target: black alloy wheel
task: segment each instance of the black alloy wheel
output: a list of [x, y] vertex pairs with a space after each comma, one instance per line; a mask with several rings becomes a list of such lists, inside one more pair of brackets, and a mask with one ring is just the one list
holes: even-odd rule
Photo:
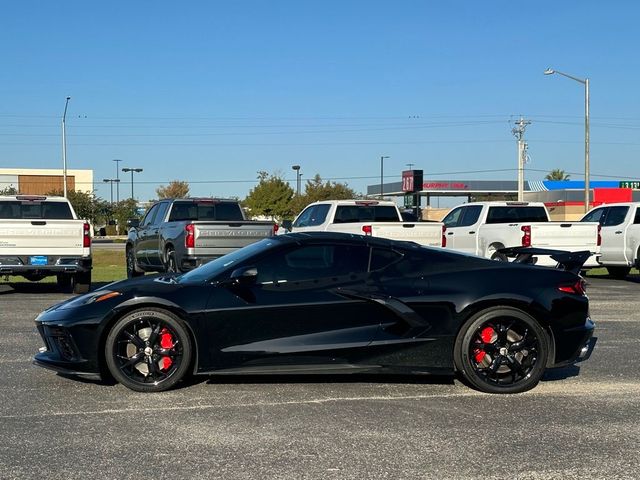
[[533, 388], [540, 380], [545, 370], [549, 353], [547, 334], [535, 319], [523, 311], [510, 307], [495, 307], [483, 311], [470, 318], [461, 329], [454, 347], [454, 361], [457, 370], [472, 387], [487, 393], [520, 393]]
[[132, 390], [140, 392], [160, 392], [171, 388], [184, 378], [190, 366], [192, 354], [191, 340], [186, 329], [179, 318], [171, 313], [160, 309], [147, 308], [131, 312], [118, 321], [110, 331], [105, 343], [105, 357], [109, 371], [115, 380]]
[[143, 275], [143, 272], [139, 272], [136, 267], [136, 262], [134, 253], [133, 248], [128, 248], [126, 252], [126, 268], [127, 278], [134, 278]]

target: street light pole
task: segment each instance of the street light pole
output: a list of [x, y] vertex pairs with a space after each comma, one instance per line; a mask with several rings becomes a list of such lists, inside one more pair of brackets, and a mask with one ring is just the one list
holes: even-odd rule
[[131, 199], [135, 199], [134, 194], [134, 173], [139, 173], [143, 171], [143, 169], [141, 168], [130, 168], [126, 167], [121, 169], [124, 173], [131, 172]]
[[66, 147], [66, 115], [69, 101], [72, 97], [68, 96], [66, 98], [64, 112], [62, 118], [62, 146], [63, 168], [63, 195], [66, 199], [67, 195], [67, 170]]
[[384, 171], [383, 167], [384, 159], [389, 158], [391, 157], [387, 156], [381, 156], [380, 159], [380, 197], [382, 200], [383, 196], [383, 193]]
[[545, 75], [557, 74], [568, 78], [578, 82], [585, 86], [585, 151], [584, 155], [585, 159], [585, 181], [584, 204], [585, 212], [589, 211], [590, 199], [590, 126], [589, 111], [590, 107], [589, 84], [589, 78], [582, 79], [550, 68], [547, 68], [544, 72]]
[[301, 178], [300, 169], [300, 165], [293, 165], [292, 168], [296, 173], [296, 192], [297, 196], [300, 196], [301, 184]]
[[116, 202], [119, 203], [119, 162], [123, 161], [120, 159], [113, 159], [114, 162], [116, 162], [116, 180], [117, 178], [116, 187]]
[[103, 179], [103, 182], [108, 183], [110, 183], [110, 201], [112, 205], [113, 203], [113, 183], [116, 183], [116, 186], [118, 186], [120, 181], [119, 179]]

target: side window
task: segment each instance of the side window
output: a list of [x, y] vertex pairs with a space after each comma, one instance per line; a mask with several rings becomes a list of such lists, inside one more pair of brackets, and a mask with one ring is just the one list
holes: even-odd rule
[[257, 281], [261, 284], [299, 282], [310, 281], [316, 283], [322, 279], [334, 282], [347, 280], [353, 275], [364, 274], [367, 270], [369, 258], [369, 248], [364, 246], [344, 245], [308, 245], [291, 250], [286, 253], [272, 256], [263, 259], [257, 263], [258, 275]]
[[636, 207], [636, 212], [634, 220], [634, 224], [640, 224], [640, 207]]
[[458, 226], [458, 222], [460, 221], [463, 211], [466, 207], [460, 207], [451, 211], [443, 220], [444, 226], [448, 228]]
[[325, 222], [327, 214], [329, 210], [330, 206], [329, 204], [322, 204], [318, 205], [313, 205], [304, 210], [293, 225], [293, 227], [304, 227], [320, 225]]
[[142, 227], [150, 225], [153, 221], [158, 209], [158, 204], [154, 204], [151, 208], [146, 214], [142, 221], [140, 225]]
[[464, 213], [463, 217], [457, 226], [470, 226], [475, 224], [478, 220], [480, 216], [482, 209], [482, 205], [471, 205], [473, 206], [468, 206], [464, 208]]
[[627, 206], [615, 206], [613, 207], [609, 207], [606, 217], [604, 220], [603, 226], [614, 226], [619, 225], [623, 223], [626, 217], [629, 207]]
[[153, 221], [153, 225], [158, 225], [162, 223], [165, 217], [165, 215], [170, 204], [170, 203], [166, 202], [158, 203], [158, 207], [157, 212]]
[[376, 271], [381, 270], [399, 261], [403, 258], [402, 254], [393, 250], [391, 250], [380, 248], [373, 248], [371, 252], [371, 256], [369, 268], [370, 271]]
[[584, 216], [581, 221], [584, 222], [598, 222], [602, 224], [603, 219], [605, 210], [607, 210], [604, 208], [600, 208], [591, 211]]

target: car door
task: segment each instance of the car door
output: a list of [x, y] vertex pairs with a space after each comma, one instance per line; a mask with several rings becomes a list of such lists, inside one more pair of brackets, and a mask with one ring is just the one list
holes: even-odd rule
[[163, 263], [162, 253], [160, 243], [160, 228], [165, 219], [170, 203], [165, 201], [157, 204], [157, 211], [150, 224], [146, 227], [145, 236], [147, 264], [150, 266], [157, 268], [161, 267]]
[[627, 265], [627, 259], [625, 253], [625, 220], [629, 213], [629, 206], [621, 205], [607, 207], [602, 219], [601, 228], [602, 243], [601, 248], [601, 261], [605, 264], [614, 264]]
[[[377, 286], [367, 284], [368, 275], [369, 247], [359, 244], [316, 243], [288, 246], [257, 261], [252, 265], [257, 269], [256, 283], [242, 287], [215, 288], [206, 313], [204, 329], [211, 340], [206, 361], [215, 369], [236, 367], [257, 369], [340, 368], [352, 369], [365, 355], [366, 347], [371, 343], [376, 332], [389, 313], [384, 307], [362, 296], [363, 292], [373, 293]], [[220, 305], [234, 305], [234, 308], [216, 308]]]
[[478, 235], [477, 235], [479, 219], [483, 208], [483, 205], [468, 205], [461, 209], [463, 210], [461, 217], [458, 222], [455, 229], [455, 237], [454, 244], [456, 250], [474, 254], [478, 251], [477, 244]]
[[149, 230], [155, 218], [158, 208], [158, 204], [155, 204], [148, 210], [139, 226], [136, 228], [137, 238], [135, 249], [136, 260], [138, 264], [144, 267], [148, 267], [147, 252], [150, 248], [149, 237]]
[[[469, 225], [464, 225], [463, 220], [467, 210], [471, 206], [460, 206], [452, 210], [443, 220], [446, 230], [445, 234], [447, 243], [446, 247], [467, 253], [476, 254], [476, 230]], [[483, 206], [479, 206], [481, 211]], [[470, 214], [471, 218], [474, 216]]]

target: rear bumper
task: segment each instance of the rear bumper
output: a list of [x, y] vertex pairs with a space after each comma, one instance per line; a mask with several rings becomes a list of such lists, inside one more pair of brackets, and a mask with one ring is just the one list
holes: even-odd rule
[[593, 336], [595, 324], [588, 316], [583, 326], [566, 330], [562, 334], [562, 342], [556, 343], [556, 361], [552, 367], [561, 367], [585, 361], [590, 357], [595, 347], [597, 338]]
[[218, 253], [217, 255], [197, 256], [187, 256], [183, 257], [180, 261], [180, 269], [183, 271], [188, 271], [196, 268], [220, 257], [224, 255]]
[[47, 263], [42, 265], [29, 264], [29, 256], [0, 256], [0, 274], [5, 275], [21, 275], [30, 274], [44, 276], [53, 275], [61, 273], [78, 273], [87, 272], [92, 269], [92, 257], [47, 256]]

